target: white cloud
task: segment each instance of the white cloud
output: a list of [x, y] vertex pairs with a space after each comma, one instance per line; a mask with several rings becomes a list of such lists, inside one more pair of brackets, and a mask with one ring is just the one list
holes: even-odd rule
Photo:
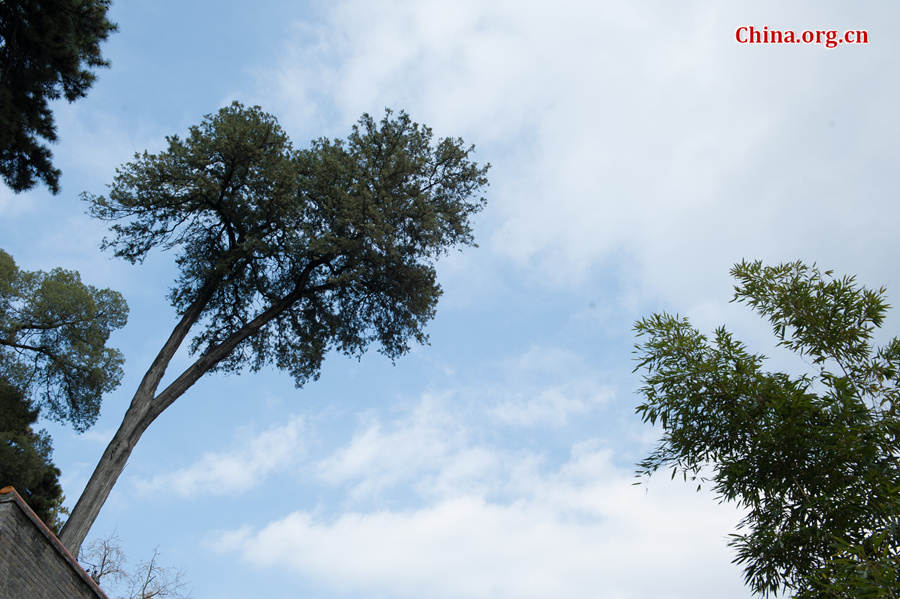
[[248, 438], [246, 433], [238, 437], [238, 447], [232, 451], [206, 453], [192, 465], [172, 472], [157, 475], [150, 480], [138, 479], [136, 484], [140, 490], [147, 491], [163, 489], [184, 496], [193, 496], [206, 493], [216, 495], [246, 491], [261, 484], [265, 478], [295, 462], [304, 449], [303, 440], [306, 427], [303, 417], [294, 416], [285, 423]]
[[491, 410], [491, 414], [507, 424], [530, 427], [535, 426], [561, 426], [567, 423], [571, 417], [587, 413], [605, 404], [612, 395], [612, 391], [604, 387], [599, 387], [589, 383], [565, 385], [544, 389], [532, 396], [524, 397], [520, 396], [502, 401]]
[[488, 411], [491, 416], [508, 425], [527, 427], [560, 427], [566, 425], [572, 417], [588, 414], [606, 405], [613, 396], [612, 388], [599, 382], [595, 368], [589, 368], [579, 354], [563, 348], [534, 346], [518, 356], [505, 361], [501, 370], [505, 380], [492, 382], [489, 386], [481, 385], [482, 389], [467, 389], [464, 393], [469, 396], [483, 396], [482, 403], [489, 406]]
[[583, 369], [584, 365], [583, 360], [579, 355], [569, 349], [558, 347], [545, 347], [534, 345], [519, 355], [505, 361], [504, 367], [510, 375], [518, 378], [522, 376], [557, 376], [570, 373], [575, 369]]
[[412, 486], [420, 494], [429, 497], [457, 493], [462, 489], [481, 489], [489, 476], [499, 467], [497, 456], [483, 448], [470, 446], [469, 433], [460, 418], [445, 407], [441, 397], [426, 396], [411, 412], [388, 425], [373, 420], [346, 445], [318, 463], [317, 470], [320, 479], [331, 485], [344, 485], [349, 487], [349, 497], [355, 501], [369, 500], [400, 486]]
[[[548, 400], [567, 384], [592, 389], [585, 381], [586, 366], [578, 355], [565, 349], [535, 346], [519, 355], [499, 362], [494, 374], [508, 386], [503, 396], [469, 383], [446, 392], [425, 394], [414, 406], [371, 414], [356, 433], [317, 462], [314, 469], [328, 496], [333, 490], [346, 499], [274, 517], [268, 524], [246, 525], [215, 533], [212, 543], [217, 550], [232, 554], [261, 571], [270, 568], [298, 577], [298, 582], [331, 593], [398, 599], [410, 597], [573, 598], [709, 598], [746, 596], [739, 567], [732, 565], [726, 539], [738, 521], [740, 512], [691, 487], [659, 477], [644, 487], [635, 487], [632, 467], [609, 448], [612, 440], [572, 435], [568, 457], [559, 457], [559, 443], [553, 449], [535, 443], [554, 423], [546, 416], [525, 436], [513, 435], [515, 429], [498, 431], [496, 417], [501, 407], [515, 413], [511, 398], [525, 396], [552, 406], [570, 396]], [[323, 491], [312, 479], [309, 492], [313, 497]]]
[[[625, 283], [645, 296], [664, 297], [688, 308], [728, 288], [728, 267], [744, 256], [776, 261], [800, 257], [852, 272], [900, 274], [890, 259], [900, 248], [883, 221], [897, 215], [892, 184], [895, 161], [885, 159], [900, 127], [900, 117], [890, 108], [900, 96], [900, 85], [880, 75], [890, 68], [898, 45], [895, 37], [877, 27], [896, 20], [896, 7], [869, 5], [848, 13], [842, 5], [768, 2], [711, 7], [703, 2], [680, 3], [676, 11], [666, 2], [566, 3], [565, 8], [534, 2], [457, 2], [451, 7], [436, 1], [383, 4], [351, 0], [334, 3], [320, 27], [306, 24], [286, 47], [284, 60], [262, 76], [261, 93], [293, 127], [316, 127], [324, 120], [351, 123], [362, 111], [377, 112], [385, 105], [406, 108], [441, 134], [460, 135], [480, 146], [479, 159], [494, 162], [487, 218], [491, 225], [481, 242], [495, 256], [549, 282], [566, 285], [582, 278], [596, 266], [620, 266], [628, 275]], [[734, 27], [747, 23], [813, 28], [824, 21], [843, 27], [865, 22], [879, 43], [858, 47], [749, 47], [734, 43]]]
[[609, 401], [613, 393], [584, 362], [578, 354], [561, 348], [533, 346], [521, 354], [499, 362], [489, 381], [462, 382], [446, 392], [425, 394], [419, 403], [390, 422], [377, 419], [368, 419], [347, 445], [320, 461], [316, 468], [319, 478], [327, 484], [346, 487], [353, 502], [375, 498], [404, 485], [411, 485], [423, 497], [445, 497], [459, 492], [496, 493], [507, 491], [510, 464], [522, 464], [535, 457], [512, 452], [509, 456], [475, 442], [483, 427], [525, 427], [533, 430], [565, 427], [574, 418], [598, 413]]
[[648, 490], [633, 486], [630, 473], [612, 466], [610, 453], [589, 443], [575, 446], [571, 459], [552, 472], [537, 473], [527, 459], [517, 465], [531, 474], [518, 480], [519, 494], [511, 501], [494, 501], [478, 493], [456, 492], [407, 510], [350, 511], [330, 519], [299, 510], [258, 529], [246, 527], [225, 533], [217, 540], [218, 549], [235, 553], [256, 566], [286, 568], [336, 591], [389, 598], [417, 597], [524, 598], [568, 597], [578, 598], [697, 597], [746, 596], [738, 570], [730, 564], [724, 536], [737, 520], [737, 511], [668, 481], [653, 483]]
[[[744, 257], [773, 261], [802, 258], [879, 283], [898, 277], [896, 235], [882, 223], [897, 219], [894, 194], [897, 82], [887, 78], [899, 43], [881, 23], [896, 22], [896, 7], [868, 5], [849, 12], [844, 4], [761, 2], [710, 7], [708, 3], [565, 3], [563, 7], [530, 1], [374, 3], [346, 0], [328, 4], [322, 23], [299, 25], [280, 62], [260, 76], [259, 101], [277, 113], [298, 142], [315, 135], [342, 135], [360, 113], [401, 106], [442, 135], [459, 135], [479, 146], [478, 160], [493, 162], [488, 208], [477, 223], [481, 249], [447, 261], [458, 288], [490, 295], [492, 286], [525, 277], [567, 292], [599, 271], [612, 275], [608, 297], [621, 303], [606, 318], [630, 322], [636, 312], [667, 298], [669, 308], [688, 314], [706, 330], [745, 312], [740, 306], [720, 307], [730, 294], [729, 266]], [[352, 501], [331, 511], [295, 511], [264, 526], [235, 529], [221, 537], [221, 548], [261, 567], [283, 568], [347, 594], [386, 597], [738, 597], [748, 595], [725, 542], [739, 514], [688, 486], [655, 479], [645, 493], [607, 447], [623, 440], [572, 438], [568, 460], [534, 448], [545, 438], [559, 439], [571, 425], [610, 401], [607, 388], [566, 350], [538, 348], [504, 365], [482, 386], [462, 384], [452, 390], [452, 410], [437, 395], [395, 420], [373, 419], [317, 466], [321, 482], [347, 490]], [[825, 23], [869, 26], [880, 43], [834, 51], [819, 47], [745, 47], [733, 43], [734, 28], [744, 23], [805, 28]], [[500, 424], [532, 427], [518, 438]]]

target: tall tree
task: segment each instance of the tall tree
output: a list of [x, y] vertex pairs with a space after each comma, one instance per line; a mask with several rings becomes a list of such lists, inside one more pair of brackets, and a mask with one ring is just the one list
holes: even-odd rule
[[39, 142], [39, 138], [52, 142], [57, 140], [56, 129], [49, 102], [63, 97], [70, 102], [85, 96], [95, 79], [94, 68], [109, 66], [102, 57], [99, 44], [117, 27], [106, 18], [110, 0], [4, 0], [0, 5], [0, 175], [15, 192], [31, 189], [39, 178], [56, 194], [59, 190], [60, 171], [52, 166], [50, 149]]
[[[453, 246], [473, 244], [470, 218], [485, 205], [477, 193], [486, 183], [487, 168], [468, 160], [473, 149], [457, 139], [434, 140], [430, 129], [412, 122], [407, 115], [388, 112], [380, 122], [364, 114], [346, 140], [315, 139], [308, 149], [295, 150], [274, 117], [255, 107], [249, 109], [236, 102], [191, 128], [186, 138], [168, 137], [168, 149], [160, 154], [142, 154], [120, 168], [106, 196], [84, 195], [96, 217], [116, 222], [105, 246], [132, 263], [142, 261], [153, 248], [176, 249], [180, 275], [168, 296], [181, 318], [140, 382], [121, 425], [105, 451], [60, 536], [75, 555], [143, 431], [207, 371], [257, 370], [268, 364], [290, 372], [298, 386], [317, 377], [325, 354], [333, 349], [348, 355], [360, 355], [374, 342], [391, 360], [408, 351], [410, 342], [425, 342], [424, 325], [433, 317], [440, 292], [436, 279], [435, 260]], [[196, 360], [162, 390], [157, 389], [174, 354], [189, 334]]]
[[125, 325], [128, 307], [119, 293], [83, 284], [77, 272], [57, 268], [49, 272], [20, 270], [10, 255], [0, 249], [0, 375], [29, 396], [36, 407], [44, 409], [44, 416], [71, 423], [76, 430], [82, 431], [92, 425], [98, 416], [102, 394], [115, 388], [121, 379], [123, 359], [119, 350], [105, 346], [112, 331]]
[[58, 531], [62, 521], [64, 495], [58, 479], [60, 472], [51, 461], [52, 455], [51, 441], [46, 431], [35, 432], [32, 428], [38, 417], [38, 410], [31, 407], [23, 393], [0, 375], [0, 487], [9, 485], [14, 486], [38, 516], [54, 531]]
[[787, 589], [802, 597], [900, 597], [900, 422], [897, 405], [900, 383], [900, 341], [896, 338], [879, 348], [873, 346], [873, 332], [882, 325], [887, 308], [884, 289], [872, 290], [857, 286], [852, 277], [836, 278], [799, 262], [766, 268], [759, 262], [742, 262], [731, 270], [738, 282], [733, 301], [745, 303], [769, 320], [780, 345], [811, 361], [812, 371], [797, 375], [763, 370], [765, 356], [751, 353], [722, 326], [710, 341], [683, 318], [659, 313], [636, 323], [638, 368], [644, 370], [643, 403], [636, 408], [644, 421], [662, 425], [663, 436], [657, 448], [639, 465], [644, 476], [663, 468], [711, 485], [723, 500], [738, 502], [747, 511], [730, 543], [737, 551], [736, 562], [744, 564], [746, 581], [755, 593], [765, 595]]

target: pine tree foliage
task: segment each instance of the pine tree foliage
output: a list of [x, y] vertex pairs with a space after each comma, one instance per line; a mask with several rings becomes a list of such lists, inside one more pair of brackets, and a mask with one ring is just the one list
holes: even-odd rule
[[58, 479], [60, 472], [52, 462], [52, 448], [49, 436], [45, 431], [35, 432], [32, 427], [38, 419], [38, 410], [31, 407], [24, 394], [0, 376], [0, 487], [13, 486], [26, 501], [34, 512], [54, 531], [58, 531], [62, 523], [61, 517], [65, 512], [62, 506], [64, 499], [63, 493]]
[[0, 249], [0, 375], [25, 392], [45, 416], [70, 423], [79, 432], [93, 424], [98, 416], [102, 395], [116, 387], [121, 379], [123, 359], [119, 351], [106, 345], [112, 331], [125, 325], [128, 308], [119, 292], [83, 284], [77, 272], [57, 268], [47, 272], [38, 271], [30, 272], [19, 269], [10, 255]]
[[50, 103], [62, 97], [71, 102], [85, 96], [95, 79], [93, 69], [108, 66], [101, 54], [100, 45], [116, 27], [106, 18], [110, 0], [4, 0], [0, 5], [0, 175], [16, 193], [31, 188], [41, 179], [53, 193], [58, 193], [60, 172], [51, 162], [51, 151], [40, 140], [57, 141], [57, 134]]
[[153, 248], [176, 249], [181, 274], [170, 294], [171, 303], [181, 315], [202, 300], [199, 319], [205, 322], [191, 343], [193, 351], [208, 354], [240, 334], [244, 339], [210, 365], [213, 370], [232, 371], [271, 364], [291, 373], [299, 385], [316, 375], [325, 353], [332, 348], [356, 356], [373, 341], [392, 359], [409, 350], [409, 341], [425, 342], [424, 324], [433, 317], [439, 293], [433, 261], [450, 246], [473, 243], [469, 218], [483, 207], [483, 200], [469, 197], [486, 183], [485, 170], [467, 159], [471, 149], [450, 138], [432, 144], [432, 131], [413, 123], [407, 115], [387, 113], [381, 123], [364, 115], [346, 140], [315, 139], [309, 149], [295, 150], [273, 116], [235, 103], [192, 128], [186, 138], [169, 137], [169, 149], [157, 155], [145, 153], [119, 169], [106, 197], [84, 194], [95, 217], [115, 222], [104, 246], [130, 262], [141, 262]]
[[[413, 343], [426, 343], [425, 325], [434, 316], [441, 289], [437, 281], [436, 260], [451, 249], [474, 244], [471, 219], [486, 203], [478, 192], [487, 185], [487, 167], [470, 160], [473, 148], [454, 138], [434, 139], [431, 129], [413, 122], [407, 114], [387, 111], [380, 121], [363, 114], [346, 139], [316, 139], [306, 148], [296, 150], [274, 117], [260, 109], [235, 103], [207, 116], [182, 137], [169, 136], [167, 149], [157, 154], [143, 153], [119, 169], [106, 195], [83, 194], [93, 216], [110, 221], [112, 234], [103, 244], [118, 256], [136, 264], [154, 250], [174, 250], [180, 273], [168, 295], [180, 319], [141, 380], [124, 419], [62, 531], [61, 540], [76, 553], [141, 435], [154, 420], [207, 372], [256, 370], [268, 365], [290, 373], [298, 387], [318, 377], [323, 358], [331, 351], [357, 357], [372, 346], [393, 360], [407, 352]], [[196, 360], [161, 390], [159, 386], [174, 354], [188, 337]]]

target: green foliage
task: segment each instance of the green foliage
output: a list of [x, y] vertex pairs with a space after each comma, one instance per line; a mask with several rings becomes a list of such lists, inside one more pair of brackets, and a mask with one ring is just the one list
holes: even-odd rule
[[257, 369], [268, 363], [291, 372], [298, 385], [316, 376], [325, 353], [331, 348], [357, 356], [372, 342], [379, 342], [381, 351], [393, 359], [408, 350], [410, 340], [425, 342], [423, 326], [433, 315], [439, 294], [433, 260], [453, 245], [473, 243], [469, 217], [481, 209], [485, 200], [470, 197], [486, 183], [486, 169], [468, 160], [470, 149], [457, 139], [443, 139], [433, 144], [431, 130], [413, 123], [407, 115], [388, 112], [379, 123], [364, 114], [346, 140], [315, 139], [309, 149], [295, 150], [274, 117], [257, 107], [247, 108], [235, 102], [191, 128], [186, 138], [168, 137], [168, 149], [160, 154], [142, 153], [120, 168], [107, 196], [84, 195], [95, 217], [125, 222], [112, 225], [113, 237], [104, 243], [120, 257], [139, 263], [153, 247], [177, 248], [181, 275], [169, 294], [173, 305], [183, 315], [193, 306], [202, 306], [203, 329], [194, 337], [192, 350], [207, 354], [237, 338], [242, 341], [216, 358], [214, 367], [222, 370]]
[[[840, 539], [835, 540], [836, 552], [832, 557], [810, 582], [796, 595], [796, 599], [817, 599], [821, 598], [836, 599], [896, 599], [900, 594], [900, 568], [898, 568], [897, 545], [896, 540], [891, 540], [892, 533], [896, 538], [896, 527], [892, 530], [880, 530], [872, 534], [862, 543], [851, 545]], [[895, 513], [900, 512], [900, 506], [894, 505]]]
[[[59, 536], [74, 555], [78, 551], [134, 447], [148, 426], [207, 372], [259, 369], [268, 364], [290, 372], [298, 387], [318, 376], [324, 356], [332, 349], [358, 358], [371, 344], [393, 360], [407, 351], [412, 342], [426, 342], [425, 324], [433, 317], [441, 290], [436, 280], [435, 261], [452, 247], [474, 244], [469, 219], [486, 204], [476, 193], [487, 184], [487, 168], [468, 160], [473, 150], [458, 139], [433, 140], [431, 129], [388, 111], [379, 122], [364, 114], [346, 140], [315, 139], [308, 149], [295, 150], [272, 114], [234, 102], [190, 129], [186, 137], [170, 136], [167, 149], [159, 154], [142, 153], [119, 168], [106, 196], [83, 194], [93, 216], [114, 222], [104, 246], [132, 263], [141, 262], [153, 248], [176, 249], [180, 274], [168, 296], [181, 317], [141, 380], [126, 414]], [[190, 333], [196, 360], [159, 392], [159, 385], [175, 353]]]
[[12, 484], [38, 516], [54, 531], [58, 531], [61, 525], [60, 517], [66, 512], [62, 506], [64, 498], [58, 479], [60, 472], [51, 461], [52, 451], [49, 435], [44, 431], [35, 433], [31, 427], [37, 420], [38, 410], [31, 408], [23, 394], [6, 380], [0, 377], [0, 487]]
[[900, 339], [875, 349], [871, 340], [889, 306], [884, 301], [885, 291], [858, 287], [852, 277], [835, 278], [800, 262], [765, 268], [760, 262], [742, 262], [731, 270], [737, 282], [733, 301], [745, 303], [769, 320], [780, 345], [808, 359], [813, 371], [796, 376], [763, 370], [764, 356], [751, 353], [721, 327], [710, 341], [680, 317], [659, 313], [636, 323], [638, 369], [646, 371], [640, 391], [646, 401], [636, 408], [645, 422], [662, 425], [663, 435], [658, 447], [638, 465], [642, 476], [667, 468], [701, 484], [710, 482], [723, 501], [735, 501], [747, 511], [730, 543], [737, 551], [736, 562], [744, 564], [746, 580], [754, 592], [762, 595], [790, 589], [802, 597], [897, 597], [900, 550], [900, 425], [896, 406], [900, 383]]
[[123, 360], [119, 351], [105, 345], [112, 330], [125, 326], [127, 315], [127, 306], [119, 293], [82, 284], [78, 272], [56, 269], [49, 272], [30, 272], [19, 270], [11, 257], [0, 249], [0, 375], [32, 397], [38, 406], [47, 409], [47, 416], [70, 422], [78, 431], [83, 431], [97, 419], [102, 394], [117, 386], [122, 375]]
[[84, 96], [96, 77], [91, 68], [109, 66], [101, 55], [99, 44], [117, 27], [106, 19], [110, 0], [6, 0], [0, 3], [0, 174], [15, 192], [31, 189], [40, 178], [54, 193], [58, 193], [60, 171], [53, 167], [49, 147], [39, 144], [38, 137], [51, 142], [56, 140], [56, 130], [49, 102], [62, 97], [71, 102]]

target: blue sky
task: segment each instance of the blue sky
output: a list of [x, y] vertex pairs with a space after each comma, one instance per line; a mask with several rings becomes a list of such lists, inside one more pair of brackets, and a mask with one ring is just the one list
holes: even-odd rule
[[[889, 289], [889, 300], [900, 290], [897, 193], [900, 86], [896, 78], [900, 8], [885, 2], [739, 2], [726, 5], [692, 2], [437, 2], [273, 2], [114, 2], [111, 17], [120, 27], [103, 48], [111, 62], [85, 100], [55, 106], [60, 139], [53, 152], [64, 177], [59, 197], [40, 189], [16, 196], [0, 188], [0, 244], [26, 269], [73, 268], [89, 283], [122, 291], [131, 309], [129, 324], [111, 340], [126, 356], [126, 378], [105, 400], [99, 422], [84, 435], [48, 422], [67, 497], [73, 503], [121, 418], [138, 381], [176, 320], [164, 297], [175, 275], [171, 254], [159, 253], [137, 268], [98, 252], [105, 228], [85, 215], [80, 192], [102, 193], [117, 166], [144, 149], [152, 150], [234, 99], [275, 113], [297, 146], [319, 136], [343, 137], [361, 113], [403, 108], [441, 136], [460, 136], [477, 146], [476, 160], [493, 163], [487, 208], [475, 220], [478, 247], [450, 255], [438, 265], [444, 295], [429, 330], [431, 341], [393, 364], [374, 353], [358, 361], [330, 355], [319, 379], [300, 390], [281, 372], [205, 377], [146, 432], [93, 529], [93, 537], [117, 533], [133, 561], [145, 560], [158, 545], [164, 563], [184, 568], [194, 597], [419, 598], [712, 598], [748, 596], [725, 542], [741, 516], [737, 510], [664, 475], [633, 487], [634, 464], [650, 450], [658, 433], [634, 416], [639, 376], [632, 373], [632, 324], [640, 317], [662, 309], [684, 314], [705, 331], [725, 323], [756, 350], [772, 350], [765, 324], [730, 300], [729, 266], [743, 258], [811, 261]], [[867, 29], [871, 44], [851, 47], [740, 45], [733, 34], [742, 25], [788, 29]], [[798, 370], [806, 365], [774, 351], [774, 366]], [[168, 376], [186, 366], [190, 356], [178, 354]], [[884, 328], [896, 333], [896, 316]]]

